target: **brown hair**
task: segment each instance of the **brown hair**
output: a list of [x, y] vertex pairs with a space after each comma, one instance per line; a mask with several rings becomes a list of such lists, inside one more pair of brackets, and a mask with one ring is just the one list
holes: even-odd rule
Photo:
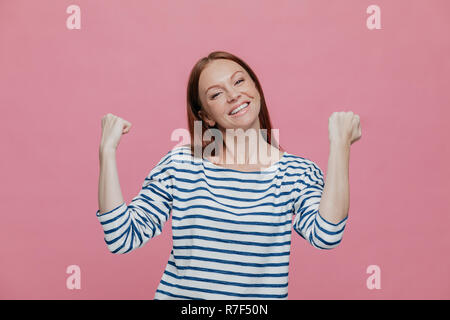
[[[267, 129], [266, 142], [281, 150], [284, 150], [275, 140], [273, 145], [271, 131], [272, 127], [271, 123], [262, 88], [256, 75], [250, 67], [241, 59], [230, 53], [222, 51], [214, 51], [207, 56], [202, 58], [196, 63], [191, 71], [188, 82], [187, 91], [187, 118], [191, 141], [191, 151], [194, 155], [194, 143], [195, 139], [194, 134], [194, 121], [202, 121], [201, 137], [197, 137], [202, 143], [201, 149], [203, 155], [204, 148], [212, 142], [204, 141], [203, 138], [204, 132], [210, 129], [207, 123], [200, 118], [198, 114], [202, 107], [199, 95], [199, 81], [200, 75], [207, 65], [214, 60], [221, 59], [227, 59], [235, 62], [245, 69], [252, 79], [253, 80], [260, 95], [260, 106], [261, 104], [259, 115], [260, 129]], [[217, 128], [217, 123], [212, 127], [213, 128]]]

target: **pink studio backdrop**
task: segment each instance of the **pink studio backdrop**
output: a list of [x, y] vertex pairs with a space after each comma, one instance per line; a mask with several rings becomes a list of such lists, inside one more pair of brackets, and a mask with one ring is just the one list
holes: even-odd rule
[[[169, 256], [171, 245], [171, 220], [167, 223], [161, 235], [151, 240], [144, 247], [125, 255], [113, 255], [106, 248], [101, 227], [96, 217], [99, 166], [98, 155], [102, 116], [111, 112], [133, 123], [132, 131], [122, 138], [117, 155], [121, 187], [127, 204], [139, 191], [143, 180], [159, 159], [178, 143], [169, 139], [176, 128], [186, 128], [186, 88], [189, 72], [197, 60], [215, 50], [230, 51], [247, 61], [260, 78], [274, 126], [280, 129], [280, 143], [290, 153], [306, 157], [316, 162], [326, 174], [328, 157], [328, 117], [335, 111], [352, 111], [361, 116], [362, 138], [351, 147], [350, 178], [351, 201], [348, 222], [342, 244], [330, 252], [315, 249], [293, 231], [289, 283], [289, 299], [450, 299], [450, 151], [449, 102], [450, 2], [443, 0], [308, 1], [214, 0], [170, 1], [0, 0], [0, 102], [2, 117], [1, 152], [0, 299], [152, 299]], [[74, 4], [81, 8], [81, 29], [70, 30], [66, 27], [67, 7]], [[368, 30], [366, 9], [373, 3], [381, 8], [381, 29]], [[81, 289], [68, 290], [66, 268], [77, 264], [81, 270]], [[369, 265], [378, 265], [381, 271], [381, 288], [369, 290], [366, 284]]]

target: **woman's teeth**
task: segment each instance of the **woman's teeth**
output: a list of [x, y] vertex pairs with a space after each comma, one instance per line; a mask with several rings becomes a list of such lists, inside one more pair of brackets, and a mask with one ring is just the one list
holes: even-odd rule
[[245, 103], [243, 104], [231, 112], [231, 115], [233, 115], [240, 111], [241, 110], [247, 107], [248, 105], [248, 103]]

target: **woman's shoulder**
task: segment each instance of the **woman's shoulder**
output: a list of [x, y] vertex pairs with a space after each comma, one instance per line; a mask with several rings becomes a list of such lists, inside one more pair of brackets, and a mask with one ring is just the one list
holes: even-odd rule
[[285, 164], [287, 164], [292, 170], [299, 169], [302, 171], [307, 169], [309, 170], [313, 169], [317, 170], [321, 170], [318, 164], [314, 161], [307, 157], [289, 153], [286, 152], [284, 155], [285, 161], [286, 159]]
[[186, 162], [192, 162], [193, 159], [191, 149], [189, 144], [185, 145], [181, 145], [175, 146], [172, 148], [162, 157], [161, 162], [164, 163], [169, 163], [169, 162], [174, 164]]

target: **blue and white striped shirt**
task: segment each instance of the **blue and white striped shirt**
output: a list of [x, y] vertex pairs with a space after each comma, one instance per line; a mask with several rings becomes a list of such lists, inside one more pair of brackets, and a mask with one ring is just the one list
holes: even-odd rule
[[347, 218], [336, 224], [326, 221], [320, 214], [318, 210], [324, 185], [323, 174], [319, 167], [310, 160], [285, 152], [279, 161], [268, 168], [258, 171], [248, 172], [220, 167], [205, 159], [194, 158], [188, 145], [171, 149], [148, 174], [139, 193], [128, 206], [124, 203], [110, 211], [96, 216], [103, 227], [106, 245], [112, 253], [120, 254], [129, 252], [142, 246], [150, 239], [160, 234], [164, 225], [172, 214], [173, 249], [153, 299], [288, 299], [288, 275], [291, 239], [291, 225], [296, 232], [313, 246], [320, 249], [332, 249], [341, 242]]

